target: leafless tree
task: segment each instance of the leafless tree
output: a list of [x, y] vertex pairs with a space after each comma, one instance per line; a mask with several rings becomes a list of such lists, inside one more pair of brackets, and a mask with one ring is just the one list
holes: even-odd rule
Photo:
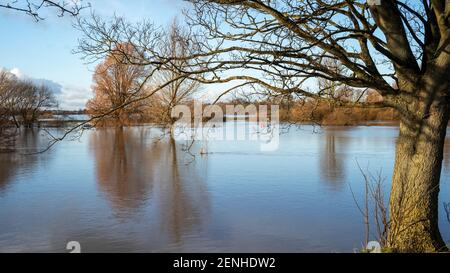
[[[395, 108], [401, 115], [400, 134], [398, 138], [390, 205], [390, 214], [393, 230], [406, 230], [399, 234], [389, 234], [394, 238], [389, 238], [391, 248], [400, 251], [440, 251], [446, 247], [438, 228], [438, 196], [444, 141], [449, 118], [450, 62], [450, 2], [443, 0], [421, 1], [375, 1], [370, 4], [366, 1], [325, 0], [319, 1], [257, 0], [253, 1], [235, 0], [189, 0], [193, 5], [190, 14], [192, 28], [199, 27], [204, 30], [205, 46], [216, 58], [207, 65], [215, 74], [203, 81], [212, 83], [242, 80], [281, 94], [292, 93], [328, 101], [308, 84], [309, 79], [320, 78], [344, 84], [353, 88], [370, 88], [378, 91], [384, 99], [377, 103], [337, 101], [338, 105], [350, 104], [363, 107], [384, 106]], [[324, 60], [333, 59], [344, 68], [338, 71], [331, 69]], [[248, 71], [245, 75], [234, 73], [240, 69]], [[406, 213], [405, 209], [415, 207]], [[398, 88], [392, 88], [394, 82]]]
[[[202, 72], [198, 70], [203, 59], [200, 55], [197, 59], [190, 56], [199, 55], [200, 45], [194, 32], [174, 21], [169, 29], [158, 27], [149, 22], [144, 22], [134, 25], [127, 22], [122, 17], [115, 17], [107, 22], [98, 16], [93, 15], [88, 19], [79, 18], [77, 27], [84, 35], [79, 44], [78, 48], [75, 52], [81, 54], [84, 60], [88, 62], [95, 62], [113, 54], [122, 64], [132, 67], [140, 67], [145, 70], [145, 76], [134, 97], [125, 104], [129, 105], [146, 100], [151, 109], [148, 114], [157, 116], [156, 121], [170, 126], [174, 121], [171, 116], [171, 110], [176, 104], [184, 103], [192, 98], [193, 94], [199, 90], [199, 83], [197, 79]], [[110, 111], [109, 116], [123, 107], [119, 105], [114, 110]], [[126, 50], [119, 45], [126, 44], [130, 47]], [[94, 119], [104, 118], [106, 115], [97, 115]]]
[[9, 90], [11, 83], [11, 75], [8, 73], [4, 71], [0, 71], [0, 117], [4, 117], [7, 115], [5, 106], [5, 102], [7, 99], [9, 95]]
[[[40, 14], [42, 10], [47, 8], [56, 10], [59, 16], [63, 16], [67, 14], [73, 16], [77, 16], [81, 10], [90, 6], [89, 2], [84, 2], [84, 0], [52, 1], [48, 0], [0, 0], [0, 9], [4, 9], [26, 14], [33, 17], [37, 22], [45, 18]], [[16, 118], [15, 117], [16, 110], [11, 111], [11, 102], [16, 100], [18, 96], [13, 96], [12, 89], [16, 88], [18, 84], [8, 79], [11, 76], [1, 70], [0, 75], [0, 150], [10, 150], [17, 134], [16, 130], [11, 130], [10, 125], [10, 117]], [[30, 116], [30, 111], [22, 112], [24, 120], [29, 124], [30, 120], [34, 120], [38, 109], [54, 99], [49, 97], [51, 94], [47, 87], [37, 87], [33, 86], [36, 92], [34, 98], [37, 99], [34, 106], [39, 105], [33, 109]], [[16, 120], [16, 126], [19, 124]]]
[[13, 83], [13, 79], [11, 74], [4, 71], [0, 71], [0, 152], [11, 151], [13, 146], [15, 142], [16, 130], [13, 129], [10, 123], [10, 113], [6, 104], [9, 99], [11, 95], [11, 88]]
[[[388, 233], [390, 226], [388, 211], [388, 205], [385, 198], [384, 184], [385, 180], [382, 176], [382, 172], [381, 171], [374, 175], [368, 171], [364, 171], [358, 163], [359, 169], [364, 179], [364, 195], [363, 206], [359, 203], [352, 188], [350, 187], [351, 192], [356, 205], [364, 219], [365, 237], [364, 246], [367, 246], [372, 237], [379, 242], [383, 249], [388, 247]], [[376, 230], [374, 231], [370, 230], [372, 226]]]
[[[153, 46], [156, 30], [148, 31], [140, 24], [133, 26], [120, 21], [104, 22], [98, 19], [80, 24], [85, 36], [79, 47], [86, 57], [97, 58], [113, 50], [116, 44], [126, 42], [133, 44], [141, 54], [138, 58], [129, 58], [131, 64], [150, 66], [156, 71], [176, 60], [189, 58], [192, 62], [189, 71], [180, 69], [182, 77], [192, 78], [195, 74], [197, 81], [204, 83], [235, 83], [234, 87], [257, 86], [272, 93], [297, 95], [342, 105], [365, 107], [393, 107], [400, 115], [400, 132], [397, 145], [389, 213], [392, 230], [402, 230], [406, 232], [388, 234], [389, 247], [398, 251], [415, 251], [419, 252], [438, 251], [447, 249], [438, 228], [438, 195], [444, 143], [449, 116], [450, 64], [450, 2], [446, 0], [417, 1], [397, 0], [364, 1], [360, 0], [306, 0], [302, 1], [280, 0], [188, 0], [192, 5], [188, 13], [190, 28], [199, 39], [203, 51], [186, 57], [163, 57]], [[309, 84], [311, 79], [318, 78], [340, 83], [350, 87], [377, 90], [384, 100], [375, 102], [341, 100], [324, 96]], [[331, 59], [343, 67], [337, 71], [327, 66], [325, 60]]]
[[[329, 102], [333, 103], [337, 101], [359, 102], [363, 101], [365, 90], [361, 91], [358, 89], [353, 88], [347, 85], [340, 82], [331, 80], [324, 78], [318, 78], [317, 81], [318, 90], [317, 94], [323, 97], [333, 99]], [[324, 59], [324, 64], [332, 71], [337, 74], [343, 73], [346, 68], [340, 62], [335, 59]]]
[[57, 103], [54, 94], [48, 87], [43, 85], [39, 86], [28, 80], [22, 80], [7, 72], [2, 72], [0, 75], [0, 109], [3, 118], [7, 124], [12, 120], [14, 124], [17, 128], [23, 125], [30, 128], [37, 120], [42, 111], [51, 108], [57, 107]]
[[[112, 53], [107, 56], [105, 60], [96, 67], [93, 78], [94, 83], [92, 88], [94, 93], [94, 98], [88, 101], [87, 106], [88, 112], [93, 116], [102, 114], [131, 100], [140, 98], [145, 95], [144, 91], [140, 89], [146, 77], [144, 66], [135, 66], [127, 64], [122, 55]], [[146, 106], [144, 101], [139, 101], [120, 108], [111, 115], [116, 125], [122, 126], [130, 122], [134, 116], [138, 116], [142, 117]], [[121, 44], [120, 47], [131, 55], [136, 54], [136, 52], [132, 52], [133, 48], [128, 44]]]
[[176, 120], [172, 117], [172, 110], [175, 106], [188, 103], [192, 99], [194, 94], [200, 90], [200, 83], [194, 79], [182, 76], [191, 68], [192, 60], [187, 57], [194, 53], [194, 45], [190, 41], [189, 32], [185, 29], [175, 20], [174, 20], [169, 28], [165, 37], [162, 37], [159, 51], [159, 55], [175, 59], [169, 62], [158, 70], [153, 79], [154, 82], [161, 83], [171, 82], [171, 83], [157, 94], [157, 102], [160, 106], [161, 118], [161, 122], [169, 125], [171, 129]]
[[36, 123], [42, 111], [57, 107], [57, 102], [55, 97], [53, 93], [47, 86], [43, 85], [40, 86], [28, 81], [19, 81], [16, 85], [13, 91], [16, 94], [12, 95], [14, 104], [11, 109], [14, 120], [17, 122], [16, 114], [20, 117], [20, 121], [23, 126], [28, 127], [32, 127], [34, 123]]

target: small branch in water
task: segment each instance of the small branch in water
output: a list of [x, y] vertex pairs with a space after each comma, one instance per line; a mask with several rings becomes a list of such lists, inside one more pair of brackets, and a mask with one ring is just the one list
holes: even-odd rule
[[445, 203], [444, 201], [444, 207], [446, 214], [447, 220], [450, 224], [450, 202]]
[[[365, 248], [369, 243], [371, 235], [377, 240], [379, 244], [383, 247], [388, 244], [387, 239], [388, 241], [387, 235], [390, 225], [388, 214], [388, 206], [385, 202], [383, 186], [384, 178], [382, 177], [382, 173], [380, 170], [376, 175], [372, 175], [369, 171], [365, 172], [357, 161], [357, 165], [364, 179], [364, 205], [362, 206], [359, 204], [351, 186], [350, 189], [353, 199], [357, 207], [364, 219], [365, 235]], [[375, 234], [370, 228], [372, 221], [375, 229]], [[374, 212], [370, 213], [370, 208], [372, 208]]]

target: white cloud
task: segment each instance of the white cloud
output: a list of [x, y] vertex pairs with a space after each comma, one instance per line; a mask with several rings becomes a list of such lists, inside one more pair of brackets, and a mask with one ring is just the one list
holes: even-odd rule
[[87, 101], [91, 98], [92, 94], [88, 88], [78, 86], [74, 86], [68, 85], [69, 86], [64, 86], [61, 93], [56, 96], [59, 102], [60, 109], [69, 110], [75, 110], [84, 109]]
[[25, 74], [18, 68], [14, 68], [9, 70], [4, 68], [0, 67], [0, 71], [6, 71], [14, 75], [18, 78], [24, 80], [29, 80], [39, 85], [44, 85], [48, 87], [54, 94], [59, 103], [59, 108], [63, 110], [75, 110], [84, 109], [86, 102], [90, 99], [91, 95], [89, 88], [79, 86], [69, 85], [64, 85], [48, 79], [34, 78]]
[[13, 74], [17, 77], [19, 78], [23, 78], [24, 75], [23, 74], [21, 70], [17, 68], [14, 68], [9, 71], [9, 72]]
[[51, 80], [31, 77], [25, 74], [18, 68], [14, 68], [8, 71], [14, 75], [18, 78], [24, 80], [28, 80], [32, 82], [37, 85], [43, 85], [49, 88], [55, 95], [60, 94], [62, 89], [62, 85], [58, 83]]

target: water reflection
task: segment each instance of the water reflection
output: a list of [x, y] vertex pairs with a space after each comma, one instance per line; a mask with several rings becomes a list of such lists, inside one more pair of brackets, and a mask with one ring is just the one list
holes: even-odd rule
[[10, 154], [0, 153], [0, 192], [2, 192], [7, 186], [12, 179], [11, 178], [15, 175], [17, 168], [21, 165], [22, 165], [21, 161], [21, 157], [19, 157], [15, 154]]
[[180, 147], [173, 139], [155, 140], [146, 128], [126, 128], [111, 130], [99, 130], [92, 133], [90, 140], [90, 148], [94, 152], [97, 182], [99, 187], [111, 203], [118, 217], [131, 217], [139, 210], [151, 206], [157, 209], [155, 219], [159, 219], [160, 228], [152, 231], [152, 236], [161, 237], [161, 230], [166, 232], [172, 243], [180, 244], [184, 235], [200, 227], [201, 223], [208, 217], [209, 207], [209, 200], [203, 178], [197, 171], [196, 166], [201, 163], [197, 160], [193, 162], [189, 155], [185, 152], [179, 152]]
[[163, 163], [167, 167], [162, 170], [161, 176], [164, 178], [161, 184], [162, 188], [160, 193], [162, 228], [168, 231], [174, 243], [180, 243], [182, 239], [183, 231], [193, 229], [200, 226], [205, 217], [207, 218], [209, 210], [209, 200], [206, 187], [202, 179], [193, 168], [193, 163], [180, 164], [178, 156], [177, 146], [174, 140], [170, 139], [167, 146], [168, 150], [167, 157], [164, 158]]
[[323, 137], [322, 135], [323, 142], [320, 147], [319, 160], [320, 172], [321, 180], [329, 186], [334, 190], [341, 190], [345, 183], [345, 176], [344, 163], [346, 159], [345, 154], [341, 151], [345, 151], [347, 142], [345, 138], [339, 137], [339, 131], [334, 130], [330, 128], [328, 128], [323, 131]]
[[94, 152], [95, 160], [95, 169], [98, 186], [106, 195], [116, 210], [125, 214], [138, 208], [149, 194], [153, 187], [154, 181], [154, 163], [161, 150], [155, 149], [150, 152], [144, 152], [147, 148], [145, 142], [145, 138], [141, 138], [135, 132], [121, 128], [107, 130], [98, 130], [92, 133], [90, 139], [90, 149]]
[[[17, 154], [0, 154], [0, 252], [13, 251], [65, 252], [66, 242], [73, 240], [81, 241], [83, 252], [256, 252], [300, 252], [304, 251], [325, 252], [348, 252], [360, 247], [364, 237], [364, 225], [346, 183], [351, 183], [356, 196], [362, 197], [365, 189], [355, 159], [359, 160], [362, 167], [369, 165], [372, 171], [383, 170], [387, 189], [392, 170], [397, 129], [390, 127], [327, 128], [319, 134], [294, 130], [281, 136], [279, 151], [268, 153], [255, 152], [255, 147], [246, 142], [210, 143], [210, 154], [194, 159], [181, 148], [180, 144], [168, 139], [156, 141], [145, 127], [86, 131], [80, 140], [61, 142], [48, 152], [37, 156], [21, 156]], [[440, 200], [441, 231], [448, 243], [450, 238], [450, 228], [441, 204], [450, 197], [450, 143], [447, 139]], [[31, 147], [46, 144], [49, 138], [43, 133], [29, 131], [17, 139], [25, 146]], [[197, 150], [204, 145], [198, 142]]]
[[27, 155], [30, 151], [34, 151], [38, 148], [42, 141], [42, 140], [38, 131], [34, 129], [23, 129], [16, 137], [15, 145], [16, 149], [14, 152], [6, 153], [0, 153], [0, 192], [9, 186], [10, 182], [14, 181], [13, 177], [14, 178], [20, 170], [28, 170], [34, 167], [38, 161], [42, 156], [36, 155]]

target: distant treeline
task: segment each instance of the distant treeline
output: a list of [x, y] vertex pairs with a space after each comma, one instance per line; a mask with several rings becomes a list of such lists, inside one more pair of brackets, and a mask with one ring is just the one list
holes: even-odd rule
[[[380, 121], [390, 122], [399, 120], [397, 112], [391, 108], [384, 107], [376, 108], [364, 108], [356, 106], [351, 106], [351, 102], [346, 106], [341, 106], [332, 102], [332, 100], [317, 100], [309, 98], [294, 99], [290, 98], [259, 100], [248, 100], [244, 98], [236, 98], [227, 102], [219, 103], [225, 112], [225, 105], [229, 104], [246, 106], [251, 104], [260, 105], [268, 105], [275, 104], [279, 105], [281, 122], [296, 123], [312, 123], [324, 125], [331, 125], [346, 126], [362, 124], [369, 122]], [[368, 91], [366, 95], [362, 97], [362, 102], [381, 102], [383, 98], [375, 91]], [[348, 102], [352, 101], [352, 97], [359, 97], [352, 94], [352, 96], [348, 96]]]
[[[250, 100], [236, 98], [216, 103], [222, 110], [224, 115], [229, 114], [242, 114], [247, 115], [250, 113], [227, 113], [226, 109], [227, 105], [241, 105], [248, 110], [248, 106], [253, 105], [257, 108], [262, 105], [271, 105], [275, 104], [279, 106], [279, 117], [281, 122], [294, 123], [311, 123], [323, 125], [351, 126], [370, 122], [379, 121], [390, 122], [398, 120], [398, 115], [394, 109], [390, 108], [365, 108], [353, 106], [340, 106], [329, 101], [317, 100], [306, 98], [293, 100], [279, 99]], [[172, 123], [177, 120], [168, 118], [168, 113], [171, 110], [164, 107], [156, 100], [149, 99], [145, 105], [140, 107], [140, 111], [126, 115], [127, 119], [122, 119], [122, 125], [128, 125], [148, 123], [167, 125]], [[117, 120], [115, 116], [102, 118], [99, 122], [95, 122], [95, 126], [113, 126], [117, 125]], [[376, 92], [369, 92], [364, 98], [364, 102], [376, 102], [382, 99]], [[194, 113], [194, 100], [185, 101], [183, 105], [187, 106], [191, 109], [191, 113]], [[203, 103], [203, 109], [210, 104]], [[269, 106], [267, 114], [271, 114]], [[94, 114], [86, 110], [86, 114]], [[78, 113], [85, 113], [85, 110]], [[205, 117], [205, 121], [209, 119]]]

